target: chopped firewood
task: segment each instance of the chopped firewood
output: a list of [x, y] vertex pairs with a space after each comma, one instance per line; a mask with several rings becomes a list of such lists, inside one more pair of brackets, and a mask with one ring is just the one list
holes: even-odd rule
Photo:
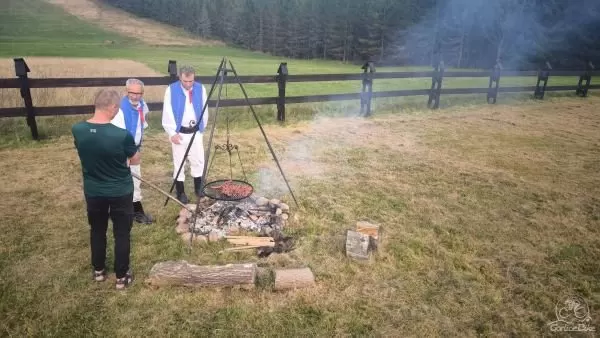
[[272, 237], [266, 237], [244, 236], [225, 236], [226, 240], [230, 243], [236, 245], [264, 246], [275, 247], [275, 242]]
[[379, 239], [380, 232], [380, 228], [379, 225], [377, 225], [367, 222], [363, 221], [359, 221], [356, 225], [356, 231], [370, 236], [377, 240]]
[[224, 249], [219, 252], [220, 253], [235, 251], [241, 251], [251, 249], [256, 249], [262, 247], [261, 245], [247, 245], [249, 246], [244, 246], [229, 248]]
[[365, 260], [370, 258], [370, 236], [351, 230], [347, 230], [346, 249], [346, 256], [357, 259]]
[[302, 268], [298, 269], [289, 269], [275, 270], [274, 273], [275, 277], [274, 290], [278, 291], [302, 288], [311, 287], [315, 285], [315, 280], [314, 276], [312, 272], [309, 268]]
[[359, 221], [356, 225], [356, 231], [370, 237], [370, 246], [369, 250], [377, 250], [381, 240], [381, 230], [379, 225], [378, 225], [363, 221]]

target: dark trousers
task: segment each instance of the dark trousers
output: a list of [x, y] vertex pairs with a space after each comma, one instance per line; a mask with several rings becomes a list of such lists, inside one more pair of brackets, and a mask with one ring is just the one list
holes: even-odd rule
[[107, 232], [109, 215], [113, 225], [113, 233], [115, 246], [114, 251], [114, 270], [117, 278], [123, 278], [129, 269], [130, 259], [130, 233], [133, 223], [133, 193], [128, 195], [117, 197], [92, 197], [86, 196], [88, 220], [90, 226], [91, 258], [93, 267], [97, 271], [105, 269], [106, 252], [107, 242]]

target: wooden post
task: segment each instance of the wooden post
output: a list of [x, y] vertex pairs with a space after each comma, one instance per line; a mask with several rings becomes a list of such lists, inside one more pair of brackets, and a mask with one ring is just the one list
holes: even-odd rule
[[[588, 62], [585, 73], [581, 75], [579, 81], [578, 86], [576, 90], [576, 95], [580, 96], [581, 97], [586, 97], [588, 93], [589, 88], [591, 81], [591, 72], [593, 71], [594, 67], [592, 63]], [[585, 85], [583, 85], [584, 80], [585, 81]]]
[[35, 117], [35, 110], [33, 106], [28, 76], [27, 73], [31, 71], [23, 58], [14, 58], [15, 71], [15, 75], [19, 78], [21, 86], [20, 91], [21, 96], [24, 100], [24, 104], [27, 110], [27, 123], [31, 130], [31, 133], [34, 140], [39, 140], [39, 136], [37, 127], [37, 123]]
[[435, 66], [434, 73], [432, 77], [432, 84], [430, 90], [429, 98], [428, 103], [428, 107], [431, 109], [438, 109], [439, 107], [440, 99], [442, 84], [444, 69], [444, 64], [442, 60]]
[[286, 89], [286, 85], [288, 74], [287, 63], [283, 62], [285, 63], [281, 63], [278, 69], [276, 78], [278, 85], [278, 89], [277, 112], [277, 121], [285, 121], [285, 103]]
[[225, 287], [240, 286], [247, 289], [251, 289], [255, 287], [255, 283], [257, 272], [256, 264], [252, 263], [244, 264], [231, 264], [220, 266], [199, 266], [190, 264], [185, 261], [166, 261], [154, 265], [151, 269], [146, 283], [155, 286], [176, 285], [180, 286], [201, 287]]
[[[371, 106], [372, 94], [373, 74], [376, 70], [372, 61], [368, 61], [360, 68], [364, 70], [362, 77], [362, 81], [361, 104], [361, 116], [371, 116]], [[366, 112], [364, 111], [366, 107]]]
[[497, 98], [499, 87], [500, 74], [501, 70], [501, 66], [500, 61], [497, 61], [496, 65], [494, 67], [490, 76], [489, 82], [489, 86], [488, 90], [487, 99], [488, 104], [495, 104], [497, 100]]
[[171, 81], [174, 82], [178, 80], [178, 75], [177, 64], [175, 60], [169, 60], [168, 65], [168, 71]]
[[[544, 98], [545, 90], [546, 89], [550, 71], [552, 68], [549, 62], [547, 61], [546, 61], [544, 69], [538, 70], [538, 77], [536, 86], [534, 94], [534, 98], [538, 99], [542, 99]], [[543, 80], [543, 85], [544, 86], [540, 87], [540, 82], [542, 82]]]

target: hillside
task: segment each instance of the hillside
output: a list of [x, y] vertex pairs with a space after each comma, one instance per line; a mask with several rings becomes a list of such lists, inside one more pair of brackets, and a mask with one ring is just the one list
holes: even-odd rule
[[176, 28], [150, 20], [137, 17], [129, 13], [99, 2], [91, 0], [44, 0], [50, 3], [59, 6], [69, 13], [106, 30], [115, 32], [122, 35], [138, 39], [149, 45], [168, 46], [223, 46], [224, 43], [214, 40], [201, 39], [201, 38], [187, 33], [181, 29]]

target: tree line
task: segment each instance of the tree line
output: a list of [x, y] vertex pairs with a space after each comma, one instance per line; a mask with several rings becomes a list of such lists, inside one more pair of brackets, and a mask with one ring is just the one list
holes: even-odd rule
[[310, 59], [330, 59], [357, 63], [369, 60], [382, 64], [409, 65], [432, 65], [442, 60], [446, 66], [464, 68], [490, 68], [499, 60], [504, 68], [519, 69], [537, 67], [546, 61], [558, 68], [580, 68], [589, 61], [600, 64], [600, 16], [600, 1], [594, 0], [328, 0], [101, 0], [104, 2], [137, 15], [180, 27], [198, 36], [220, 40], [239, 47], [286, 57]]

